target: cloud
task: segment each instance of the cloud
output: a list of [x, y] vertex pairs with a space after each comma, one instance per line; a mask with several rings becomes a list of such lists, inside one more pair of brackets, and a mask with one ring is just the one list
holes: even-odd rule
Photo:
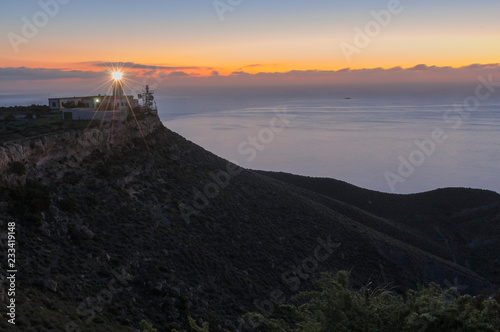
[[172, 72], [167, 75], [167, 77], [188, 77], [192, 76], [182, 71], [174, 71], [176, 72]]
[[190, 66], [169, 66], [153, 65], [143, 64], [132, 62], [110, 62], [94, 61], [89, 62], [83, 62], [78, 64], [87, 64], [99, 67], [114, 68], [120, 68], [139, 69], [162, 70], [202, 70], [206, 69], [210, 70], [214, 68], [210, 67]]
[[250, 64], [248, 65], [243, 66], [239, 68], [238, 67], [238, 71], [242, 71], [245, 68], [252, 68], [265, 66], [262, 64]]
[[0, 80], [3, 81], [42, 80], [76, 79], [82, 79], [80, 80], [102, 78], [103, 76], [103, 72], [86, 71], [76, 70], [66, 70], [55, 68], [38, 68], [16, 67], [9, 67], [1, 68], [0, 66]]
[[500, 68], [500, 64], [498, 63], [494, 63], [492, 64], [473, 64], [466, 66], [460, 67], [460, 69], [495, 69]]
[[[208, 94], [213, 95], [224, 93], [236, 95], [253, 93], [257, 96], [280, 94], [286, 96], [320, 96], [346, 96], [386, 94], [392, 96], [403, 94], [410, 96], [423, 95], [439, 95], [446, 93], [456, 95], [470, 93], [471, 86], [475, 88], [479, 76], [486, 77], [492, 76], [493, 82], [500, 82], [500, 64], [475, 64], [455, 68], [447, 66], [430, 66], [423, 63], [408, 68], [396, 67], [387, 69], [381, 68], [362, 68], [358, 69], [346, 68], [335, 70], [291, 70], [287, 72], [261, 72], [253, 74], [243, 71], [237, 71], [222, 75], [216, 70], [208, 71], [206, 75], [201, 75], [195, 70], [160, 71], [151, 69], [142, 69], [140, 73], [131, 70], [127, 78], [140, 82], [149, 79], [145, 72], [153, 78], [165, 79], [158, 81], [158, 90], [164, 89], [165, 93], [180, 95]], [[93, 91], [109, 74], [105, 71], [90, 71], [43, 68], [10, 67], [0, 68], [0, 89], [4, 91], [26, 91], [30, 89], [38, 91], [49, 91], [60, 94], [64, 91]], [[61, 83], [61, 79], [72, 80], [71, 84]], [[496, 93], [500, 93], [500, 88]]]
[[398, 66], [394, 67], [386, 70], [390, 71], [394, 71], [392, 72], [397, 71], [401, 71], [405, 69], [401, 68], [403, 67]]
[[418, 65], [417, 65], [411, 68], [408, 69], [411, 70], [415, 70], [419, 71], [431, 69], [436, 67], [434, 66], [430, 67], [424, 64], [420, 64]]
[[232, 75], [237, 76], [249, 76], [250, 74], [243, 71], [234, 71], [230, 74]]

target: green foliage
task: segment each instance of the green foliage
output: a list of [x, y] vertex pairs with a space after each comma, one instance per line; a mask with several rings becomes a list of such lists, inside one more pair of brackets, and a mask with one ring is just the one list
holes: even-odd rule
[[26, 169], [25, 164], [19, 161], [17, 161], [10, 164], [10, 171], [20, 176], [25, 174], [26, 173]]
[[153, 327], [150, 323], [145, 320], [142, 320], [140, 323], [140, 324], [142, 331], [143, 332], [158, 332], [158, 330]]
[[[208, 323], [206, 323], [204, 322], [201, 327], [197, 324], [195, 320], [190, 316], [188, 316], [188, 318], [189, 324], [192, 330], [192, 331], [199, 332], [210, 332]], [[174, 329], [170, 332], [179, 332], [178, 330]]]
[[196, 322], [193, 318], [189, 316], [188, 318], [190, 326], [193, 330], [193, 331], [200, 332], [209, 332], [209, 326], [208, 324], [204, 322], [202, 325], [202, 327], [198, 326]]
[[380, 288], [373, 290], [365, 287], [359, 291], [353, 291], [348, 288], [349, 273], [340, 270], [337, 275], [323, 274], [321, 279], [318, 283], [320, 290], [300, 293], [291, 300], [299, 305], [282, 305], [280, 308], [286, 319], [265, 318], [258, 314], [253, 314], [255, 321], [262, 321], [270, 331], [305, 332], [354, 331], [380, 332], [423, 331], [500, 331], [500, 307], [498, 301], [466, 295], [457, 297], [455, 289], [442, 290], [439, 285], [432, 283], [427, 287], [419, 286], [418, 291], [408, 290], [406, 302], [402, 297]]

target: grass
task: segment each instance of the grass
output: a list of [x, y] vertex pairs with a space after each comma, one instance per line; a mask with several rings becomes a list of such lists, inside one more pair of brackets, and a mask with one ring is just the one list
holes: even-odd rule
[[[55, 132], [67, 130], [86, 129], [89, 125], [89, 120], [83, 120], [63, 121], [60, 113], [51, 113], [49, 108], [45, 106], [32, 105], [27, 107], [0, 107], [0, 142], [4, 142], [43, 135]], [[93, 121], [89, 127], [95, 127], [99, 125], [99, 121]]]
[[[83, 120], [63, 121], [59, 116], [47, 116], [42, 118], [32, 119], [17, 119], [11, 122], [0, 121], [0, 141], [5, 142], [48, 134], [61, 131], [69, 130], [84, 129], [89, 126], [89, 120]], [[96, 121], [91, 123], [90, 127], [95, 127], [100, 124]]]

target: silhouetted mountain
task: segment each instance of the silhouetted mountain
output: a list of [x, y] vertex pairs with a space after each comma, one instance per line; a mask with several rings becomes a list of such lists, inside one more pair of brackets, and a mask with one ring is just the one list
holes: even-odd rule
[[[439, 256], [475, 270], [495, 284], [500, 284], [500, 251], [498, 247], [500, 230], [500, 195], [492, 191], [462, 188], [445, 188], [417, 194], [402, 195], [383, 193], [360, 188], [342, 181], [324, 178], [314, 178], [278, 172], [257, 172], [297, 187], [322, 195], [317, 200], [327, 201], [327, 205], [377, 230]], [[378, 218], [366, 217], [367, 213]], [[313, 196], [306, 192], [309, 197]]]

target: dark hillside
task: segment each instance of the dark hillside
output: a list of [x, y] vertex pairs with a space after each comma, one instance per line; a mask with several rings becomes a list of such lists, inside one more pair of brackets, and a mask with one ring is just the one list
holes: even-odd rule
[[[0, 166], [4, 165], [0, 193], [0, 219], [2, 228], [9, 222], [16, 222], [18, 254], [18, 314], [16, 327], [20, 331], [133, 331], [142, 319], [147, 319], [162, 332], [180, 326], [186, 328], [188, 315], [210, 323], [211, 331], [237, 330], [239, 316], [248, 311], [272, 313], [275, 305], [289, 299], [291, 295], [311, 288], [321, 271], [352, 270], [353, 287], [391, 283], [397, 291], [432, 281], [445, 285], [447, 280], [457, 280], [471, 292], [476, 292], [490, 285], [478, 273], [397, 237], [398, 232], [382, 232], [385, 220], [358, 208], [233, 165], [163, 127], [156, 117], [140, 120], [147, 137], [142, 138], [134, 123], [114, 124], [112, 131], [105, 127], [87, 132], [70, 132], [35, 143], [4, 143], [0, 149]], [[25, 164], [24, 172], [16, 172], [23, 167], [8, 167], [10, 161]], [[416, 236], [412, 228], [406, 231], [410, 238]], [[7, 329], [5, 320], [0, 320], [0, 329]]]
[[[258, 172], [305, 190], [304, 194], [316, 200], [320, 200], [339, 211], [384, 233], [451, 261], [470, 267], [496, 284], [500, 284], [500, 252], [498, 245], [500, 241], [500, 195], [492, 191], [462, 188], [446, 188], [418, 194], [405, 195], [387, 194], [360, 188], [334, 179], [304, 177], [285, 173], [257, 171]], [[312, 192], [320, 195], [315, 197]]]
[[307, 189], [354, 206], [381, 217], [393, 219], [407, 219], [409, 215], [415, 218], [434, 216], [439, 217], [450, 216], [459, 211], [477, 208], [500, 202], [500, 194], [486, 190], [462, 188], [445, 188], [423, 193], [405, 195], [384, 193], [361, 188], [336, 179], [306, 177], [280, 172], [273, 172], [259, 171], [257, 172], [301, 188]]

